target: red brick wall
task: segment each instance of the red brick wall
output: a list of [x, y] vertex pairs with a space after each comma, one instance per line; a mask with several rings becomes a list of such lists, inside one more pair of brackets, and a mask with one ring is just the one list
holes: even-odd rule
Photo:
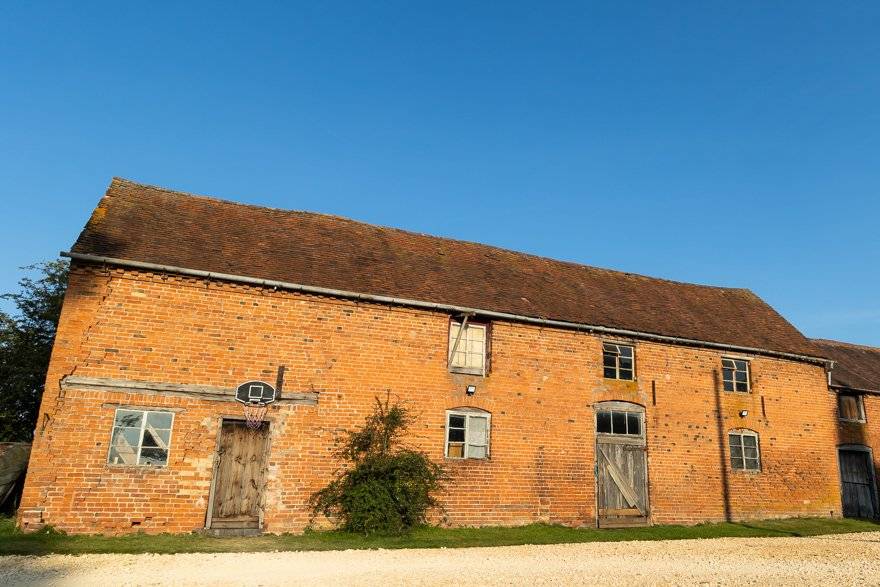
[[866, 394], [862, 396], [865, 414], [865, 423], [838, 421], [838, 445], [844, 445], [850, 444], [866, 446], [872, 449], [875, 471], [875, 479], [880, 480], [880, 396]]
[[[716, 391], [721, 352], [636, 341], [637, 383], [602, 379], [600, 338], [586, 333], [501, 322], [492, 324], [492, 371], [486, 378], [448, 373], [446, 363], [448, 316], [427, 311], [354, 302], [175, 276], [74, 265], [52, 359], [22, 505], [25, 523], [39, 519], [71, 532], [188, 531], [204, 527], [219, 416], [241, 414], [237, 404], [167, 396], [60, 389], [59, 380], [68, 375], [232, 387], [254, 377], [273, 381], [279, 364], [286, 367], [284, 391], [317, 391], [318, 406], [273, 405], [265, 527], [273, 532], [302, 530], [308, 523], [307, 496], [324, 484], [336, 466], [329, 455], [341, 430], [356, 427], [371, 410], [374, 396], [401, 397], [419, 418], [411, 440], [443, 462], [445, 409], [470, 405], [492, 412], [491, 459], [483, 461], [446, 461], [453, 478], [443, 495], [444, 522], [455, 525], [518, 524], [540, 521], [579, 524], [595, 524], [593, 403], [605, 400], [625, 400], [645, 405], [652, 521], [686, 523], [734, 518], [840, 514], [835, 407], [821, 366], [752, 356], [753, 392], [746, 396]], [[140, 469], [107, 467], [106, 458], [115, 405], [177, 407], [168, 468]], [[726, 450], [726, 430], [744, 426], [760, 433], [763, 469], [759, 474], [730, 471]], [[478, 386], [473, 398], [464, 394], [466, 384]]]

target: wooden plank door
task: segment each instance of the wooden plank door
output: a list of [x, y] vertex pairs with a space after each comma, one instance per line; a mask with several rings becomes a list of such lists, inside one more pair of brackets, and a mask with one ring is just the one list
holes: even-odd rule
[[244, 421], [223, 420], [216, 458], [210, 528], [242, 528], [246, 529], [259, 528], [261, 520], [262, 494], [265, 486], [264, 475], [269, 424], [265, 423], [257, 430], [248, 429]]
[[870, 452], [865, 451], [840, 449], [839, 454], [839, 459], [841, 475], [843, 513], [845, 517], [860, 518], [877, 518], [876, 492]]
[[646, 455], [645, 445], [620, 441], [611, 438], [604, 438], [597, 442], [597, 485], [598, 525], [605, 528], [619, 527], [648, 525], [648, 497]]

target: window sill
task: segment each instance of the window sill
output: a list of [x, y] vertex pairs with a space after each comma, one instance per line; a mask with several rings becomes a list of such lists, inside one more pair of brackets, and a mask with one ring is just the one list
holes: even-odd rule
[[736, 469], [730, 468], [731, 472], [735, 474], [754, 475], [758, 475], [764, 472], [760, 469], [756, 470], [744, 469]]
[[742, 391], [724, 390], [723, 392], [727, 394], [731, 394], [740, 395], [744, 396], [752, 394], [752, 390]]
[[638, 381], [637, 380], [637, 378], [627, 379], [617, 378], [607, 377], [603, 376], [603, 379], [607, 381], [617, 381], [630, 383]]
[[475, 376], [485, 377], [485, 372], [481, 369], [458, 367], [449, 367], [448, 371], [451, 373], [456, 374], [472, 375]]
[[105, 468], [117, 470], [127, 470], [146, 471], [153, 470], [160, 471], [168, 469], [168, 465], [138, 465], [118, 464], [106, 463]]
[[838, 419], [840, 423], [853, 424], [866, 424], [866, 420], [857, 420], [840, 418]]
[[462, 458], [452, 457], [444, 457], [444, 460], [451, 463], [456, 463], [479, 462], [487, 462], [491, 460], [488, 456], [483, 458], [471, 457]]

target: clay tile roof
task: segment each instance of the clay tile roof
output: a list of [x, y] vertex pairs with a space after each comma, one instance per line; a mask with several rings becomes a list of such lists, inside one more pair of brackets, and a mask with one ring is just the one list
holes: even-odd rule
[[844, 388], [859, 390], [880, 392], [880, 348], [859, 345], [830, 340], [814, 339], [813, 341], [822, 352], [822, 356], [835, 360], [835, 365], [831, 373], [831, 381], [832, 385]]
[[186, 194], [115, 178], [73, 248], [72, 252], [371, 294], [670, 336], [720, 344], [821, 357], [811, 342], [750, 290], [693, 285], [554, 260], [470, 242], [458, 241], [363, 223], [335, 216], [259, 207]]

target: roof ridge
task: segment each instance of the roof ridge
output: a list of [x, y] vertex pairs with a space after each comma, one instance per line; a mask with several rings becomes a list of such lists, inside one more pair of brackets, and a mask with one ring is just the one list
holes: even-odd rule
[[831, 339], [817, 338], [810, 338], [811, 341], [819, 343], [823, 343], [831, 345], [871, 351], [880, 352], [880, 347], [874, 347], [874, 346]]
[[115, 182], [155, 190], [170, 194], [196, 198], [224, 204], [248, 208], [331, 218], [371, 228], [393, 231], [404, 234], [430, 238], [443, 241], [487, 248], [506, 253], [569, 266], [648, 280], [700, 288], [750, 294], [759, 299], [762, 299], [749, 289], [696, 283], [595, 266], [507, 248], [490, 244], [414, 231], [396, 227], [366, 222], [339, 215], [311, 211], [280, 208], [236, 201], [203, 194], [197, 194], [114, 176], [107, 191], [108, 197]]

